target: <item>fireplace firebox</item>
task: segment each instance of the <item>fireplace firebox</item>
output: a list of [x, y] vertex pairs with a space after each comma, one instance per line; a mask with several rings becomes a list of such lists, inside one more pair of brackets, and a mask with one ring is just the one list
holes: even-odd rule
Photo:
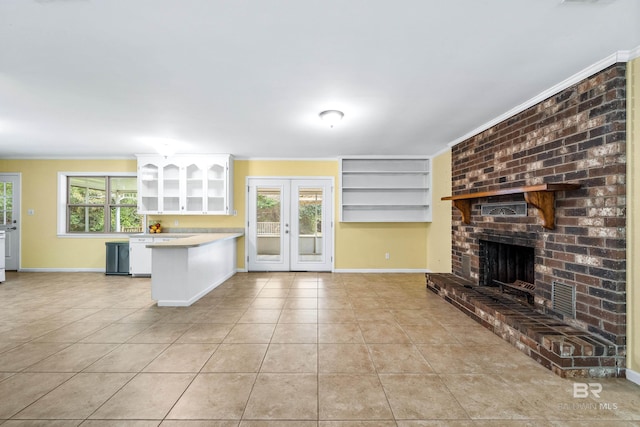
[[479, 240], [479, 286], [487, 286], [500, 287], [501, 292], [507, 292], [521, 297], [525, 297], [528, 304], [534, 304], [535, 284], [535, 247], [519, 244], [513, 242], [523, 243], [523, 239], [515, 239], [509, 236], [491, 236]]
[[498, 282], [507, 283], [513, 283], [518, 280], [533, 284], [535, 281], [535, 259], [534, 248], [505, 243], [482, 240], [479, 241], [480, 251], [480, 279], [479, 284], [486, 286], [499, 286]]

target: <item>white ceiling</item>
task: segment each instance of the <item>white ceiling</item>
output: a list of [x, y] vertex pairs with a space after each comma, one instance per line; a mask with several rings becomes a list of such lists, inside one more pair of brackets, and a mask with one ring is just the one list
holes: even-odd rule
[[[617, 0], [562, 3], [558, 0], [173, 0], [0, 0], [0, 158], [103, 157], [132, 159], [134, 154], [154, 152], [150, 138], [168, 138], [181, 141], [178, 152], [205, 153], [230, 153], [243, 158], [322, 158], [356, 154], [379, 155], [435, 154], [456, 139], [615, 52], [640, 47], [640, 0]], [[318, 120], [319, 111], [339, 108], [346, 116], [333, 130]]]

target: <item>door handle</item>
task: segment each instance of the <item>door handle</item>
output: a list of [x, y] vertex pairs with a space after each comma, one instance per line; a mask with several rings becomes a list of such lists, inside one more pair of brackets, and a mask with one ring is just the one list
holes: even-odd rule
[[17, 230], [17, 227], [15, 226], [13, 227], [6, 228], [6, 230]]

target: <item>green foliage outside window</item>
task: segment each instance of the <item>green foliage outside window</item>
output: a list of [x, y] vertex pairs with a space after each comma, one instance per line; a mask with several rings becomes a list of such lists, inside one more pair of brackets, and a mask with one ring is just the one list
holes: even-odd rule
[[[302, 235], [312, 235], [321, 234], [322, 214], [322, 201], [310, 199], [306, 200], [301, 198], [298, 208], [299, 214], [299, 233]], [[257, 198], [257, 222], [280, 222], [280, 214], [281, 206], [279, 194], [258, 193]]]
[[135, 177], [83, 176], [69, 176], [68, 180], [67, 231], [71, 233], [109, 233], [142, 231], [142, 216], [137, 214], [136, 200], [137, 196], [137, 183]]

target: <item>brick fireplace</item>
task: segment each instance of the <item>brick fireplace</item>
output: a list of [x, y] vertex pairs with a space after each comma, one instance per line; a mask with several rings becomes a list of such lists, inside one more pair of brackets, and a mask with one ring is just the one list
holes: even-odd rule
[[[625, 152], [626, 108], [626, 64], [619, 63], [605, 69], [547, 99], [452, 147], [452, 195], [478, 194], [541, 184], [579, 184], [579, 188], [554, 192], [554, 228], [548, 228], [534, 202], [528, 204], [524, 215], [488, 215], [480, 210], [487, 204], [523, 204], [523, 193], [474, 198], [469, 204], [468, 223], [464, 222], [459, 209], [453, 209], [452, 238], [452, 282], [474, 287], [492, 285], [493, 280], [523, 280], [534, 284], [532, 316], [544, 315], [548, 325], [568, 328], [569, 334], [597, 342], [607, 360], [581, 362], [562, 360], [562, 346], [572, 338], [559, 338], [553, 343], [547, 342], [548, 351], [555, 345], [560, 358], [549, 368], [573, 370], [560, 375], [619, 376], [623, 372], [626, 340], [626, 264], [626, 202], [625, 198], [626, 162]], [[526, 352], [526, 339], [537, 341], [537, 347], [530, 343], [536, 358], [545, 348], [543, 335], [518, 338], [520, 349]], [[443, 295], [447, 293], [437, 275], [431, 275], [431, 288]], [[500, 254], [502, 258], [487, 265], [486, 256]], [[496, 273], [498, 262], [503, 263], [504, 273]]]

